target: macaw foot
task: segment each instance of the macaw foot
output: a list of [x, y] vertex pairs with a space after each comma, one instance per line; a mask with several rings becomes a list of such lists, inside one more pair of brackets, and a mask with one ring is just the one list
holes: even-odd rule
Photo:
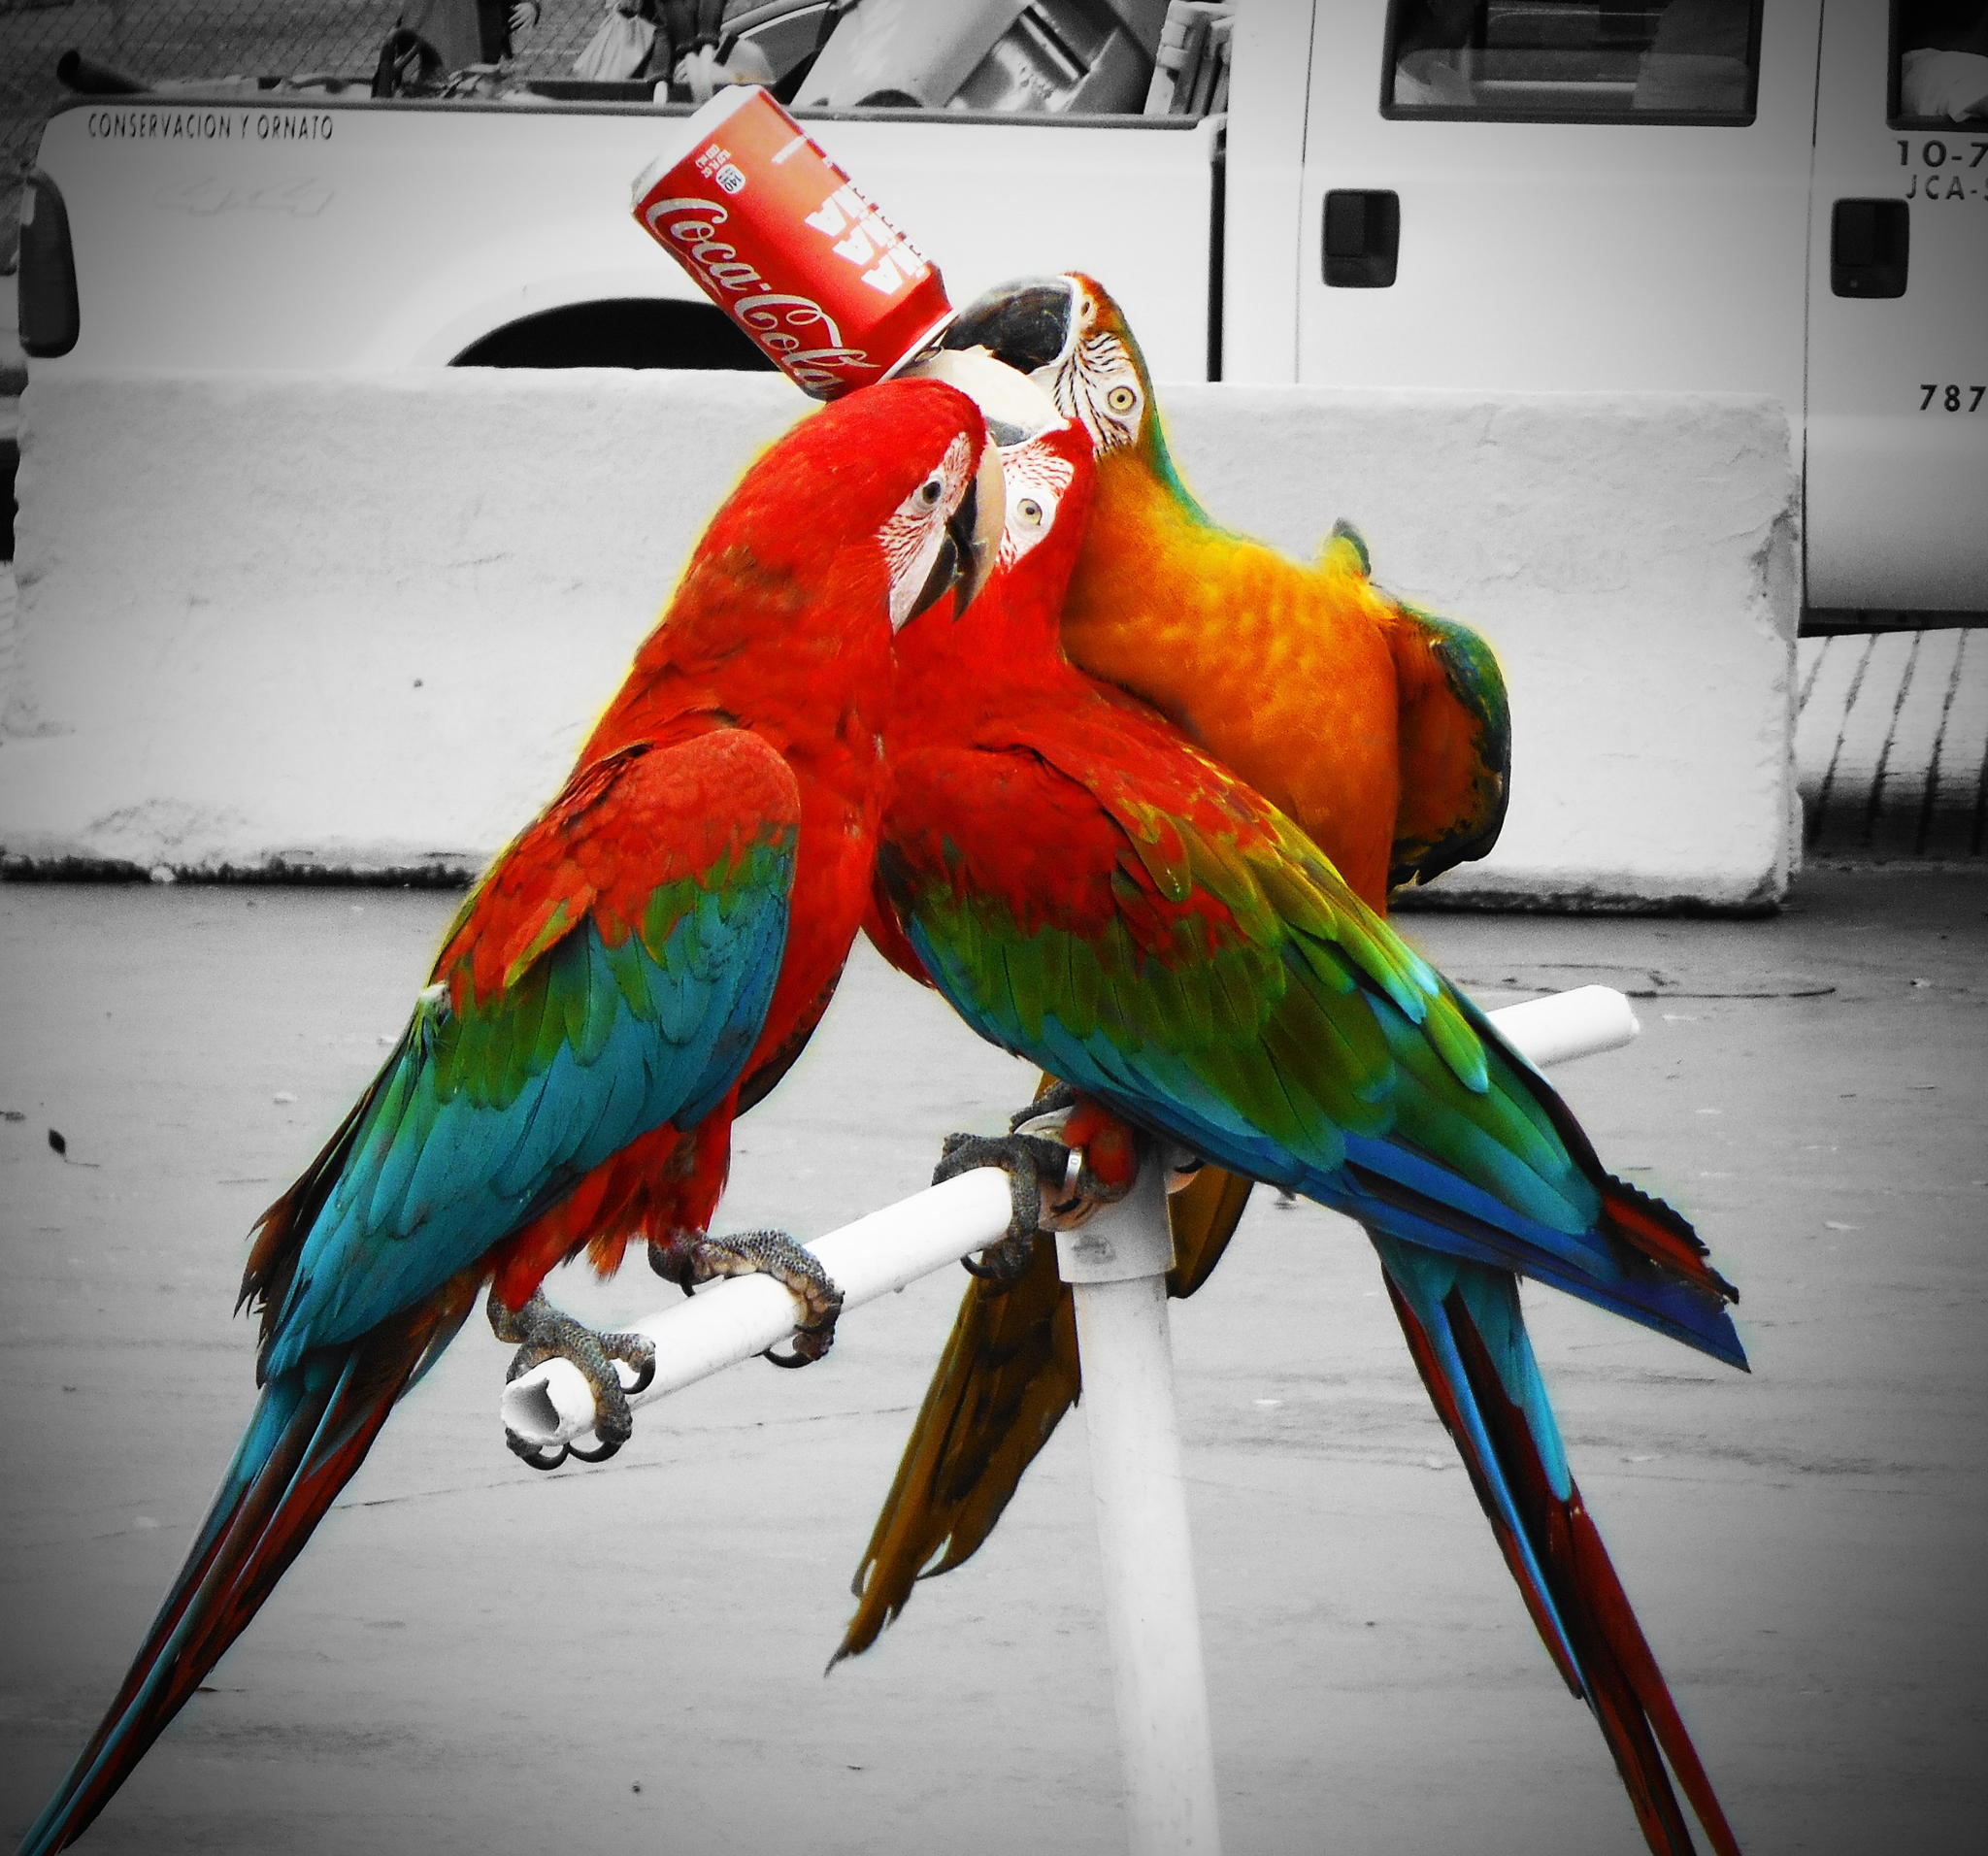
[[1076, 1229], [1100, 1207], [1124, 1197], [1136, 1177], [1135, 1135], [1131, 1127], [1067, 1083], [1052, 1081], [1030, 1106], [1011, 1116], [1007, 1138], [949, 1135], [934, 1183], [977, 1166], [1000, 1166], [1010, 1177], [1011, 1215], [1007, 1234], [974, 1260], [961, 1259], [971, 1275], [1010, 1284], [1025, 1272], [1034, 1241], [1041, 1233]]
[[768, 1347], [762, 1356], [781, 1368], [800, 1368], [821, 1358], [831, 1348], [844, 1296], [816, 1258], [785, 1233], [773, 1230], [723, 1237], [679, 1232], [669, 1243], [651, 1243], [648, 1254], [652, 1269], [690, 1294], [698, 1284], [722, 1277], [762, 1274], [772, 1276], [794, 1296], [801, 1309], [791, 1352], [785, 1355]]
[[[632, 1333], [597, 1333], [550, 1305], [541, 1290], [517, 1310], [507, 1308], [492, 1289], [486, 1312], [499, 1342], [521, 1342], [506, 1376], [509, 1383], [553, 1357], [568, 1360], [586, 1379], [596, 1407], [595, 1434], [600, 1447], [590, 1450], [560, 1442], [554, 1453], [507, 1430], [507, 1445], [530, 1467], [546, 1472], [558, 1467], [571, 1455], [586, 1462], [603, 1462], [613, 1456], [632, 1435], [633, 1423], [628, 1395], [645, 1390], [654, 1377], [654, 1346], [646, 1337]], [[634, 1379], [625, 1387], [613, 1362], [623, 1361], [634, 1371]]]
[[932, 1181], [935, 1185], [973, 1170], [989, 1166], [1001, 1168], [1009, 1177], [1011, 1215], [1005, 1235], [975, 1257], [961, 1257], [962, 1266], [977, 1277], [1006, 1286], [1019, 1280], [1027, 1269], [1036, 1240], [1062, 1208], [1081, 1167], [1081, 1155], [1049, 1136], [1013, 1132], [1003, 1138], [955, 1133], [945, 1137]]

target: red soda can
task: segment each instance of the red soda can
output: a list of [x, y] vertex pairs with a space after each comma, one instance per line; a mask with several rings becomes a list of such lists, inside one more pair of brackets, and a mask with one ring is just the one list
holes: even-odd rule
[[688, 119], [688, 152], [660, 155], [634, 182], [635, 217], [779, 368], [808, 393], [824, 401], [884, 377], [929, 345], [952, 315], [940, 274], [764, 88], [737, 84], [722, 89]]

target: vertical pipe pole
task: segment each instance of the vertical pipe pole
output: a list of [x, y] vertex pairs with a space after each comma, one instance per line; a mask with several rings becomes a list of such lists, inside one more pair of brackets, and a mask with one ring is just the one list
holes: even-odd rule
[[1220, 1856], [1207, 1688], [1175, 1402], [1165, 1274], [1173, 1262], [1163, 1164], [1143, 1142], [1138, 1180], [1127, 1199], [1098, 1211], [1080, 1230], [1057, 1236], [1060, 1274], [1074, 1288], [1127, 1812], [1130, 1856]]

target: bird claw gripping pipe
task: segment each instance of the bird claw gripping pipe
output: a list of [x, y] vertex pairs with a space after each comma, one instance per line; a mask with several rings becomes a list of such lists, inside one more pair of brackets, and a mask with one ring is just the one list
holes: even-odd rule
[[1005, 1288], [1019, 1280], [1028, 1269], [1036, 1239], [1073, 1201], [1061, 1199], [1049, 1203], [1049, 1195], [1071, 1191], [1081, 1167], [1081, 1156], [1049, 1137], [1013, 1132], [1002, 1138], [957, 1133], [946, 1135], [932, 1179], [934, 1186], [981, 1167], [998, 1167], [1009, 1178], [1011, 1216], [1005, 1236], [978, 1255], [961, 1257], [962, 1266], [973, 1276]]
[[[531, 1468], [542, 1471], [555, 1470], [571, 1456], [589, 1463], [605, 1462], [615, 1455], [632, 1435], [633, 1423], [628, 1395], [646, 1390], [655, 1375], [654, 1344], [639, 1334], [594, 1331], [553, 1307], [541, 1291], [514, 1312], [492, 1295], [485, 1309], [498, 1341], [521, 1342], [507, 1373], [507, 1384], [553, 1357], [565, 1359], [584, 1375], [596, 1400], [598, 1447], [588, 1450], [561, 1442], [554, 1455], [507, 1429], [507, 1446]], [[625, 1387], [613, 1362], [626, 1361], [636, 1375]]]
[[796, 1324], [793, 1352], [783, 1355], [769, 1347], [761, 1355], [777, 1367], [797, 1368], [820, 1359], [831, 1348], [844, 1299], [841, 1291], [812, 1253], [782, 1231], [769, 1230], [724, 1238], [693, 1237], [669, 1244], [652, 1243], [648, 1252], [651, 1268], [689, 1296], [703, 1283], [728, 1276], [766, 1274], [785, 1287], [800, 1305], [802, 1317]]
[[[962, 1258], [963, 1267], [977, 1277], [1007, 1287], [1027, 1273], [1037, 1236], [1078, 1228], [1101, 1207], [1123, 1198], [1133, 1182], [1128, 1151], [1121, 1157], [1117, 1148], [1131, 1131], [1113, 1117], [1104, 1114], [1066, 1084], [1051, 1081], [1032, 1104], [1011, 1116], [1008, 1136], [988, 1137], [957, 1133], [946, 1136], [933, 1178], [934, 1185], [983, 1165], [997, 1167], [1009, 1176], [1012, 1214], [1007, 1235], [977, 1258]], [[1093, 1169], [1092, 1143], [1099, 1140], [1110, 1157]]]

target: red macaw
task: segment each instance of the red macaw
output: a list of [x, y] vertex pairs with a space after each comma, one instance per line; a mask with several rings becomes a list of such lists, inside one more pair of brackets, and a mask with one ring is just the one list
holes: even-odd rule
[[[1071, 275], [1003, 284], [963, 310], [944, 338], [953, 354], [988, 354], [1029, 377], [1090, 434], [1097, 450], [1096, 498], [1059, 617], [1062, 646], [1078, 667], [1143, 699], [1298, 822], [1367, 906], [1384, 913], [1390, 884], [1430, 878], [1490, 849], [1502, 824], [1508, 785], [1509, 729], [1505, 684], [1490, 647], [1470, 628], [1398, 601], [1372, 582], [1364, 542], [1339, 525], [1315, 565], [1304, 566], [1213, 522], [1186, 488], [1167, 447], [1148, 369], [1119, 308], [1092, 278]], [[924, 1567], [941, 1572], [968, 1558], [993, 1527], [1022, 1474], [1081, 1390], [1073, 1308], [1046, 1247], [1009, 1247], [995, 1280], [971, 1284], [871, 1545], [865, 1597], [848, 1646], [866, 1644]], [[1170, 1201], [1176, 1258], [1169, 1289], [1189, 1296], [1214, 1269], [1247, 1204], [1251, 1181], [1209, 1165]]]
[[[1006, 453], [1011, 516], [994, 583], [961, 623], [911, 623], [900, 635], [879, 882], [904, 951], [979, 1034], [1067, 1080], [1074, 1103], [1062, 1135], [1109, 1183], [1123, 1173], [1123, 1130], [1140, 1127], [1246, 1178], [1269, 1180], [1352, 1215], [1370, 1230], [1415, 1357], [1556, 1665], [1601, 1724], [1651, 1849], [1683, 1855], [1693, 1842], [1664, 1767], [1667, 1759], [1717, 1851], [1737, 1845], [1574, 1485], [1522, 1321], [1513, 1273], [1528, 1274], [1743, 1368], [1726, 1304], [1736, 1296], [1677, 1212], [1606, 1173], [1572, 1114], [1543, 1078], [1366, 906], [1291, 820], [1136, 701], [1077, 671], [1058, 647], [1058, 614], [1093, 490], [1089, 442], [1073, 421]], [[1022, 1426], [1016, 1363], [994, 1361], [979, 1373], [948, 1352], [890, 1500], [917, 1499], [946, 1461], [935, 1403], [996, 1441], [978, 1475], [1009, 1487], [1041, 1440]], [[908, 1581], [874, 1590], [882, 1551], [903, 1558], [888, 1510], [857, 1586], [863, 1605], [843, 1648], [860, 1648], [904, 1602]], [[952, 1566], [973, 1546], [919, 1538]], [[1054, 1197], [1064, 1177], [1053, 1146], [1042, 1189]], [[972, 1376], [982, 1409], [957, 1401], [959, 1372]], [[1009, 1161], [1025, 1168], [1042, 1158], [1025, 1135]], [[998, 1512], [966, 1502], [982, 1535]], [[1020, 1192], [1015, 1230], [1030, 1223], [1029, 1193]]]
[[[1368, 906], [1384, 912], [1390, 883], [1428, 879], [1491, 848], [1503, 821], [1508, 784], [1509, 732], [1505, 685], [1490, 647], [1465, 625], [1409, 607], [1373, 584], [1364, 542], [1345, 524], [1336, 527], [1316, 565], [1304, 566], [1213, 522], [1188, 491], [1168, 451], [1146, 364], [1117, 306], [1094, 280], [1075, 275], [1004, 284], [964, 310], [944, 339], [953, 352], [991, 354], [1040, 382], [1064, 415], [1082, 422], [1098, 447], [1096, 499], [1060, 617], [1063, 647], [1078, 667], [1143, 698], [1297, 821]], [[1073, 1309], [1047, 1251], [1007, 1251], [1001, 1279], [970, 1286], [871, 1547], [870, 1578], [851, 1642], [860, 1647], [941, 1549], [935, 1572], [961, 1563], [986, 1538], [1024, 1471], [1081, 1389]], [[1211, 1274], [1246, 1207], [1251, 1181], [1209, 1165], [1170, 1201], [1176, 1259], [1170, 1291], [1188, 1296]]]
[[586, 1250], [604, 1273], [640, 1238], [665, 1273], [688, 1279], [763, 1268], [786, 1280], [804, 1306], [797, 1353], [826, 1349], [839, 1298], [812, 1259], [778, 1233], [717, 1241], [705, 1234], [725, 1179], [732, 1117], [790, 1058], [837, 978], [862, 916], [880, 809], [879, 734], [889, 695], [891, 629], [951, 585], [993, 541], [968, 538], [985, 428], [971, 400], [934, 381], [884, 385], [812, 415], [760, 458], [711, 524], [666, 612], [560, 794], [499, 856], [459, 911], [396, 1049], [320, 1154], [260, 1220], [243, 1287], [261, 1318], [258, 1406], [189, 1556], [104, 1720], [21, 1847], [44, 1856], [81, 1835], [265, 1599], [370, 1448], [393, 1405], [455, 1334], [487, 1282], [492, 1328], [531, 1360], [563, 1353], [591, 1380], [609, 1450], [629, 1434], [629, 1411], [613, 1358], [640, 1367], [647, 1342], [590, 1333], [547, 1304], [539, 1287], [549, 1269]]

